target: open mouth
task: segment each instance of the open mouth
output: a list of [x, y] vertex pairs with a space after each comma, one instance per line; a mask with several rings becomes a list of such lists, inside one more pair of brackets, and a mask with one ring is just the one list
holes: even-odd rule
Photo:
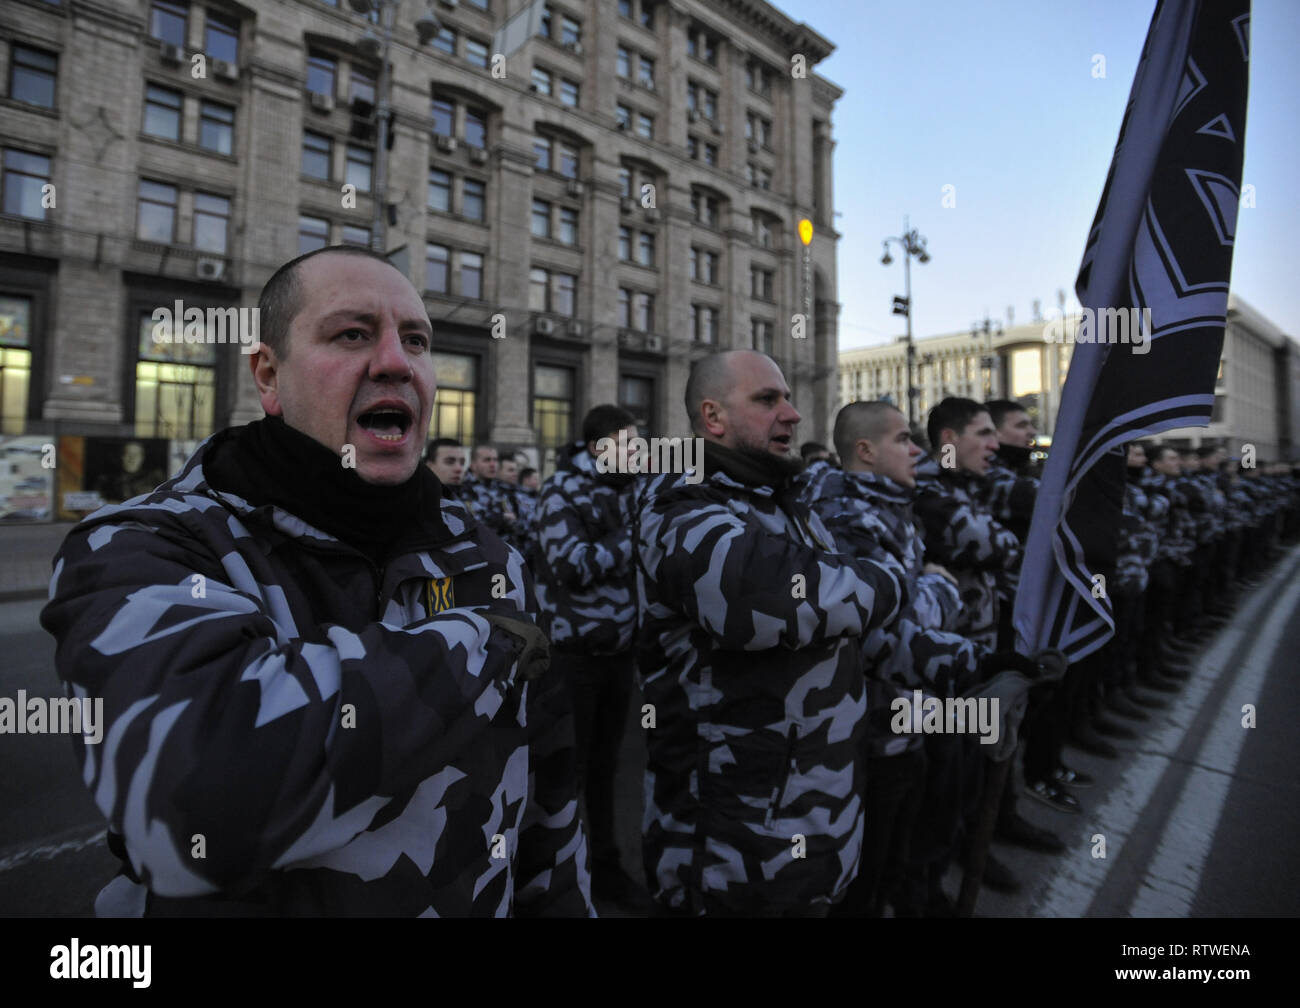
[[403, 440], [414, 422], [410, 410], [402, 406], [385, 404], [362, 413], [357, 418], [358, 425], [370, 432], [377, 440], [396, 443]]

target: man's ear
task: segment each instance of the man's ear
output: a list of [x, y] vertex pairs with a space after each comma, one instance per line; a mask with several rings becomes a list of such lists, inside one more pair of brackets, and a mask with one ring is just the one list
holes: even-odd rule
[[855, 448], [859, 461], [866, 463], [874, 463], [874, 450], [871, 440], [862, 437], [855, 442]]
[[273, 350], [264, 342], [259, 342], [256, 351], [249, 357], [250, 367], [263, 409], [268, 416], [279, 416], [284, 414], [278, 391], [278, 377], [279, 363]]
[[720, 438], [724, 435], [726, 427], [725, 422], [725, 411], [721, 403], [715, 400], [704, 399], [700, 407], [701, 420], [705, 430], [715, 438]]

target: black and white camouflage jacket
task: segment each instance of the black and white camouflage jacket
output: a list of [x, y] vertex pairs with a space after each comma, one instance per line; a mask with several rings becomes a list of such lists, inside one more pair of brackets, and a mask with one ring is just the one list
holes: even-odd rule
[[96, 746], [76, 740], [84, 778], [130, 868], [117, 879], [112, 913], [282, 915], [592, 915], [585, 835], [574, 796], [571, 711], [561, 681], [517, 679], [519, 640], [483, 619], [489, 609], [518, 616], [535, 608], [522, 558], [471, 518], [462, 504], [443, 498], [440, 515], [449, 537], [395, 556], [381, 569], [358, 551], [274, 505], [257, 507], [207, 484], [202, 459], [227, 430], [204, 441], [179, 474], [148, 496], [97, 511], [71, 531], [58, 553], [42, 623], [57, 639], [57, 671], [72, 696], [103, 697], [106, 732]]
[[856, 874], [863, 832], [861, 736], [865, 713], [862, 637], [872, 629], [895, 619], [907, 596], [896, 569], [835, 553], [829, 531], [796, 499], [793, 489], [743, 483], [710, 465], [706, 450], [706, 476], [697, 484], [678, 474], [659, 474], [638, 490], [635, 541], [639, 598], [638, 665], [646, 700], [654, 708], [655, 726], [649, 729], [643, 852], [656, 899], [685, 912], [701, 913], [710, 903], [737, 914], [768, 914], [837, 901]]
[[899, 735], [892, 730], [892, 701], [899, 697], [910, 699], [915, 688], [930, 696], [947, 697], [959, 695], [974, 680], [981, 651], [967, 639], [947, 630], [957, 622], [961, 603], [956, 585], [938, 573], [924, 573], [924, 542], [912, 511], [913, 491], [873, 472], [844, 472], [829, 468], [811, 471], [809, 480], [800, 480], [802, 500], [814, 510], [834, 537], [841, 552], [886, 564], [896, 564], [907, 583], [910, 602], [897, 620], [869, 631], [864, 643], [868, 688], [868, 750], [873, 757], [893, 756], [924, 745], [922, 734]]
[[541, 625], [555, 645], [593, 654], [616, 654], [631, 649], [636, 625], [630, 513], [631, 483], [620, 489], [597, 472], [594, 460], [583, 443], [572, 447], [562, 466], [543, 486], [536, 514], [535, 570]]

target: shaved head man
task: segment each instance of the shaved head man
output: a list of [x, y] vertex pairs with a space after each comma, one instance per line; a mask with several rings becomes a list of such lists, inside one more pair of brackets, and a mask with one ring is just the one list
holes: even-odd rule
[[802, 418], [791, 402], [791, 392], [778, 366], [768, 355], [750, 350], [734, 350], [716, 354], [697, 362], [686, 385], [685, 403], [693, 431], [700, 437], [741, 453], [778, 460], [792, 475], [802, 469], [802, 460], [792, 449], [795, 428]]
[[915, 466], [923, 451], [912, 439], [909, 426], [903, 414], [891, 404], [878, 401], [851, 403], [842, 409], [836, 418], [833, 440], [846, 472], [871, 471], [888, 478], [902, 487], [910, 489], [915, 486]]

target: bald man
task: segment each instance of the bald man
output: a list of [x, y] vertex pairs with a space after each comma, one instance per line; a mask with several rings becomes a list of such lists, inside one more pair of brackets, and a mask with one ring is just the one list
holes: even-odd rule
[[754, 351], [728, 351], [698, 361], [686, 385], [686, 408], [694, 433], [703, 443], [703, 474], [660, 473], [641, 492], [634, 530], [639, 586], [638, 665], [654, 724], [648, 732], [647, 803], [643, 851], [653, 894], [666, 913], [678, 915], [820, 916], [842, 897], [856, 870], [862, 844], [861, 744], [865, 715], [862, 636], [895, 618], [906, 597], [897, 568], [832, 553], [833, 539], [817, 517], [799, 502], [791, 480], [803, 464], [791, 447], [800, 418], [778, 365]]

